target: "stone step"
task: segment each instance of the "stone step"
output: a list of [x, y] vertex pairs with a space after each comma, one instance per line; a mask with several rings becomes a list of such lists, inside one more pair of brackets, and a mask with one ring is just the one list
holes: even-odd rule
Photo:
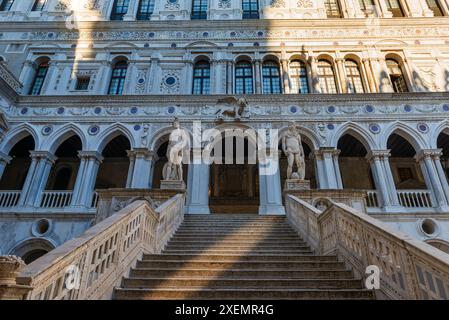
[[199, 239], [183, 240], [179, 240], [174, 238], [170, 241], [170, 245], [181, 246], [204, 245], [217, 245], [217, 244], [229, 246], [239, 246], [247, 244], [248, 245], [257, 245], [264, 246], [269, 245], [280, 246], [284, 246], [284, 245], [289, 247], [294, 246], [301, 246], [299, 247], [309, 246], [304, 241], [298, 240], [273, 240], [257, 239], [251, 240], [247, 239], [231, 240], [225, 239], [209, 240]]
[[207, 230], [190, 231], [192, 230], [178, 230], [176, 233], [177, 236], [194, 236], [192, 235], [201, 236], [207, 236], [211, 237], [216, 236], [216, 237], [229, 236], [238, 236], [242, 235], [255, 236], [297, 236], [294, 231], [278, 232], [267, 230], [266, 231], [260, 230], [242, 230], [233, 232], [219, 231], [211, 231]]
[[122, 288], [135, 288], [158, 289], [164, 289], [175, 288], [182, 289], [187, 288], [200, 290], [206, 287], [209, 289], [220, 288], [226, 288], [231, 289], [235, 288], [244, 289], [254, 289], [258, 288], [269, 289], [305, 289], [309, 288], [322, 289], [361, 289], [362, 281], [359, 279], [268, 279], [255, 279], [247, 278], [231, 279], [222, 277], [216, 278], [180, 278], [171, 277], [167, 278], [125, 278], [122, 284]]
[[216, 236], [200, 236], [196, 235], [184, 236], [176, 235], [172, 237], [171, 241], [241, 241], [239, 240], [246, 241], [258, 241], [262, 240], [267, 241], [298, 241], [306, 243], [303, 239], [298, 237], [293, 236], [287, 237], [289, 236], [278, 236], [280, 237], [272, 236], [268, 236], [238, 235]]
[[253, 249], [259, 251], [268, 250], [272, 251], [277, 250], [289, 251], [287, 250], [309, 250], [311, 247], [304, 245], [305, 246], [285, 245], [268, 245], [248, 243], [246, 244], [243, 243], [239, 245], [229, 245], [220, 243], [212, 244], [205, 244], [183, 245], [176, 245], [169, 243], [166, 248], [166, 250], [192, 250], [215, 249], [238, 250], [251, 250]]
[[204, 254], [200, 255], [190, 254], [172, 254], [162, 253], [164, 254], [155, 255], [145, 254], [142, 259], [142, 261], [166, 260], [177, 261], [199, 261], [203, 260], [212, 261], [245, 261], [243, 262], [258, 261], [319, 261], [327, 261], [338, 262], [338, 258], [334, 256], [301, 255], [245, 255], [231, 254], [227, 255], [217, 254]]
[[217, 249], [211, 248], [209, 249], [204, 249], [188, 250], [184, 249], [182, 250], [174, 250], [168, 249], [164, 250], [164, 253], [173, 254], [195, 254], [199, 255], [208, 254], [231, 254], [235, 253], [243, 255], [252, 254], [264, 254], [268, 255], [273, 254], [299, 254], [297, 255], [306, 254], [311, 254], [314, 252], [310, 249], [305, 250], [260, 250], [252, 248], [237, 250]]
[[315, 278], [332, 279], [349, 278], [353, 276], [352, 272], [344, 268], [337, 268], [330, 270], [308, 269], [305, 268], [298, 271], [287, 269], [254, 270], [252, 269], [237, 269], [233, 268], [224, 270], [216, 269], [215, 270], [211, 269], [193, 268], [187, 269], [165, 268], [133, 268], [130, 273], [130, 277], [188, 277], [219, 277], [263, 279], [267, 278], [276, 279], [302, 279]]
[[276, 269], [275, 268], [296, 270], [315, 268], [325, 270], [336, 268], [344, 268], [344, 262], [318, 261], [284, 261], [268, 262], [263, 260], [246, 262], [216, 261], [199, 260], [195, 261], [184, 261], [161, 259], [162, 260], [144, 261], [138, 261], [136, 267], [139, 268], [155, 268], [159, 267], [166, 268], [193, 268], [224, 269], [228, 268], [243, 269], [252, 269], [257, 270], [264, 269], [266, 270], [271, 268]]
[[341, 300], [346, 299], [361, 299], [365, 300], [369, 299], [373, 299], [373, 291], [350, 289], [259, 289], [201, 289], [157, 289], [153, 290], [147, 289], [126, 289], [118, 288], [115, 292], [115, 299], [129, 299], [133, 300], [140, 299], [156, 300], [167, 299], [179, 300], [182, 299], [199, 300], [203, 299], [222, 300], [261, 300], [266, 299], [270, 300], [277, 299], [291, 300], [304, 299], [322, 300], [337, 299]]

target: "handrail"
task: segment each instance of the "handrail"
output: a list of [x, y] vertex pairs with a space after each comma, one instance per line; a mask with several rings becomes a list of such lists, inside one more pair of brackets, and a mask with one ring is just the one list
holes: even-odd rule
[[62, 300], [107, 299], [112, 297], [113, 289], [121, 280], [131, 267], [144, 253], [160, 253], [166, 244], [183, 220], [184, 206], [184, 195], [179, 193], [154, 210], [145, 200], [135, 202], [89, 229], [79, 237], [67, 242], [25, 267], [16, 280], [18, 285], [33, 287], [31, 291], [27, 294], [26, 299]]
[[400, 299], [449, 299], [449, 255], [431, 246], [392, 229], [382, 222], [343, 204], [333, 202], [323, 213], [309, 204], [289, 194], [286, 199], [287, 218], [289, 222], [310, 244], [318, 254], [330, 254], [335, 253], [353, 268], [358, 275], [365, 275], [367, 266], [376, 266], [381, 270], [380, 277], [380, 288], [376, 292], [379, 298]]

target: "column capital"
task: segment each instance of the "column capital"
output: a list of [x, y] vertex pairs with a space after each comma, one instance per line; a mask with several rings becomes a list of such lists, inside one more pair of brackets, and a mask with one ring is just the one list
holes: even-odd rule
[[326, 157], [329, 158], [331, 157], [336, 158], [339, 156], [341, 151], [338, 149], [331, 147], [321, 147], [320, 149], [316, 150], [314, 150], [314, 156], [318, 159], [322, 159]]
[[422, 160], [429, 160], [427, 159], [434, 160], [439, 160], [442, 154], [442, 149], [422, 149], [424, 150], [420, 150], [415, 156], [415, 160], [418, 162]]
[[387, 150], [370, 150], [366, 156], [366, 158], [368, 161], [377, 160], [381, 160], [388, 159], [391, 155], [391, 150], [389, 149]]
[[6, 164], [9, 164], [12, 159], [12, 157], [3, 152], [0, 151], [0, 162], [2, 162]]
[[157, 159], [157, 153], [153, 151], [146, 148], [135, 148], [131, 150], [127, 150], [128, 157], [131, 158], [145, 158], [146, 160], [150, 160]]
[[93, 159], [101, 163], [103, 161], [104, 157], [99, 152], [95, 151], [78, 151], [78, 157], [81, 159], [87, 159], [85, 160]]
[[53, 154], [48, 151], [36, 151], [32, 150], [34, 151], [30, 151], [30, 156], [32, 159], [50, 161], [48, 162], [54, 163], [58, 158]]

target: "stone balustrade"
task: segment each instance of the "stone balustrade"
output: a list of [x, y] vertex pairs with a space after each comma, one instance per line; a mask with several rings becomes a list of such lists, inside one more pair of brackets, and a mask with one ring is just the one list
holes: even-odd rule
[[83, 235], [64, 244], [24, 268], [22, 272], [16, 277], [17, 285], [30, 287], [29, 292], [25, 295], [16, 296], [17, 299], [52, 300], [108, 299], [112, 297], [113, 289], [141, 256], [145, 253], [160, 253], [166, 244], [183, 220], [185, 198], [183, 194], [178, 194], [163, 203], [155, 209], [145, 200], [135, 201], [113, 215], [86, 231]]
[[286, 197], [286, 209], [289, 222], [319, 254], [330, 254], [335, 253], [353, 269], [360, 276], [365, 275], [367, 266], [377, 266], [380, 270], [380, 289], [376, 291], [378, 298], [389, 299], [442, 299], [447, 300], [449, 296], [449, 255], [425, 243], [393, 230], [381, 222], [343, 204], [332, 202], [332, 205], [323, 212], [292, 195]]
[[44, 208], [63, 208], [68, 206], [71, 204], [72, 196], [72, 191], [45, 191], [43, 194], [41, 203], [41, 207]]

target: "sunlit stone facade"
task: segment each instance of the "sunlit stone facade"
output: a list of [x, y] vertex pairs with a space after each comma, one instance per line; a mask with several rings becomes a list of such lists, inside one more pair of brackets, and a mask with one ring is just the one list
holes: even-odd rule
[[[306, 156], [306, 179], [310, 180], [312, 190], [299, 195], [316, 205], [326, 198], [342, 201], [388, 223], [393, 227], [447, 251], [449, 238], [449, 94], [449, 0], [430, 1], [282, 0], [172, 0], [138, 1], [88, 0], [4, 1], [0, 2], [0, 102], [2, 113], [0, 129], [0, 254], [17, 254], [29, 261], [80, 234], [92, 224], [95, 218], [98, 190], [112, 188], [159, 189], [168, 137], [174, 118], [178, 118], [185, 129], [192, 133], [194, 121], [201, 121], [202, 128], [278, 129], [282, 134], [292, 120], [299, 124]], [[225, 211], [284, 214], [283, 191], [286, 172], [286, 157], [280, 152], [280, 170], [274, 175], [262, 176], [257, 164], [227, 165], [185, 164], [184, 179], [187, 186], [187, 214], [209, 214]], [[244, 96], [248, 105], [240, 120], [219, 118], [221, 99]]]

